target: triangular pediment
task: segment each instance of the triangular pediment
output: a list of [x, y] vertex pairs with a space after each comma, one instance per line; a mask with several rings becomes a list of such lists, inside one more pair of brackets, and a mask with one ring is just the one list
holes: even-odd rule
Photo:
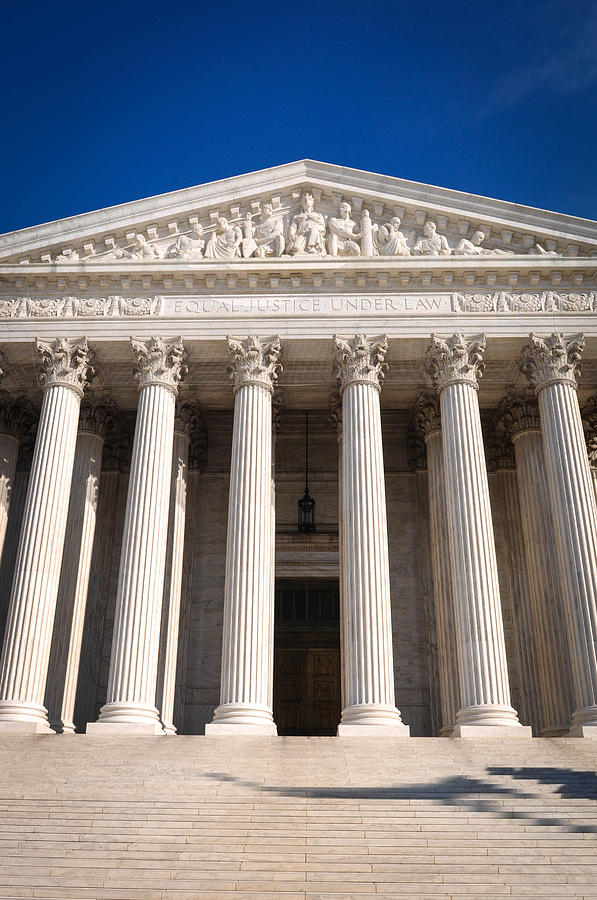
[[309, 259], [341, 257], [461, 256], [538, 256], [585, 257], [597, 254], [597, 222], [316, 161], [304, 160], [100, 210], [0, 235], [0, 262], [37, 265], [97, 265], [120, 262], [147, 264], [253, 259]]

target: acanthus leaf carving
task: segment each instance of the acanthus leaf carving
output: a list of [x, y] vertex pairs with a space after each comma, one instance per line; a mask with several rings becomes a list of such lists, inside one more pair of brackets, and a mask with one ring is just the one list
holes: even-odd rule
[[208, 459], [208, 436], [206, 420], [201, 406], [199, 401], [194, 401], [193, 406], [195, 411], [190, 432], [189, 453], [189, 469], [202, 471], [206, 467]]
[[37, 414], [31, 402], [24, 396], [13, 397], [8, 391], [0, 390], [0, 433], [11, 435], [20, 441], [30, 432], [36, 422]]
[[416, 430], [425, 437], [434, 432], [442, 430], [439, 399], [436, 393], [431, 391], [421, 391], [416, 398], [413, 410], [413, 425]]
[[536, 396], [527, 390], [511, 390], [503, 397], [498, 406], [496, 418], [496, 429], [505, 431], [510, 440], [522, 432], [532, 430], [540, 430], [539, 410]]
[[91, 399], [81, 404], [78, 427], [78, 431], [85, 432], [90, 432], [105, 437], [113, 428], [116, 422], [118, 412], [114, 402], [110, 399]]
[[469, 338], [461, 334], [455, 334], [451, 337], [443, 338], [433, 335], [426, 353], [426, 370], [434, 385], [438, 391], [452, 384], [459, 383], [465, 383], [477, 389], [479, 380], [482, 376], [484, 367], [483, 356], [486, 346], [486, 339], [484, 334]]
[[335, 349], [334, 372], [342, 393], [350, 384], [361, 383], [370, 384], [380, 391], [388, 368], [385, 358], [388, 348], [387, 337], [369, 338], [363, 334], [357, 334], [352, 338], [343, 338], [338, 335], [334, 336]]
[[567, 383], [576, 387], [578, 378], [581, 372], [581, 358], [584, 347], [584, 338], [582, 334], [566, 337], [561, 333], [553, 333], [545, 339], [531, 333], [529, 343], [523, 348], [520, 366], [521, 371], [527, 378], [531, 386], [537, 391], [555, 382]]
[[89, 348], [86, 337], [76, 341], [72, 341], [66, 338], [57, 338], [52, 341], [36, 340], [36, 347], [40, 360], [42, 377], [44, 389], [57, 385], [67, 387], [75, 391], [82, 397], [85, 389], [94, 373], [91, 363], [93, 351]]
[[334, 390], [329, 397], [328, 410], [328, 414], [329, 420], [337, 436], [341, 437], [343, 428], [342, 419], [342, 400], [339, 390]]
[[280, 387], [276, 385], [272, 398], [272, 428], [275, 435], [279, 433], [285, 414], [287, 406], [287, 398], [285, 393]]
[[597, 396], [591, 396], [581, 409], [581, 415], [584, 433], [587, 446], [587, 451], [590, 463], [593, 468], [597, 468]]
[[139, 383], [139, 390], [151, 385], [159, 385], [167, 388], [176, 394], [180, 383], [187, 374], [186, 357], [182, 337], [168, 342], [159, 337], [151, 337], [147, 342], [131, 338], [131, 346], [137, 360], [137, 364], [134, 370], [134, 375]]
[[228, 368], [228, 373], [233, 383], [235, 392], [242, 387], [248, 385], [257, 385], [268, 388], [273, 394], [275, 384], [282, 368], [279, 358], [281, 351], [281, 343], [279, 337], [261, 338], [255, 335], [250, 335], [244, 340], [239, 340], [228, 336], [227, 341], [231, 364]]

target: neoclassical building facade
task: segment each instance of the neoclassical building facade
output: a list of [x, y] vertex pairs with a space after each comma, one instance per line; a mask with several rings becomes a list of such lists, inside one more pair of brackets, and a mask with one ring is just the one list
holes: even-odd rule
[[0, 235], [0, 624], [4, 634], [0, 664], [0, 732], [316, 735], [429, 735], [516, 738], [597, 735], [597, 223], [308, 160]]

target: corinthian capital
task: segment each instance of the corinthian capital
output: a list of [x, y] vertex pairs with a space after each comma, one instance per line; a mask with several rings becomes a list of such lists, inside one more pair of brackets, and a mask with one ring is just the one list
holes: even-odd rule
[[584, 338], [582, 334], [573, 335], [567, 338], [562, 333], [553, 333], [544, 339], [531, 333], [529, 343], [523, 348], [520, 369], [527, 378], [532, 387], [537, 391], [553, 383], [567, 383], [577, 387], [577, 379], [581, 371], [581, 355], [584, 348]]
[[464, 383], [478, 389], [478, 380], [482, 375], [484, 367], [482, 359], [486, 346], [486, 339], [483, 334], [468, 338], [461, 334], [455, 334], [447, 338], [442, 338], [432, 335], [432, 339], [426, 354], [426, 370], [438, 391], [452, 384], [459, 383]]
[[499, 403], [497, 414], [496, 427], [505, 432], [510, 440], [521, 432], [540, 429], [540, 424], [538, 404], [535, 396], [526, 391], [510, 391]]
[[178, 386], [187, 373], [186, 354], [181, 337], [166, 343], [162, 338], [153, 337], [146, 341], [139, 341], [131, 338], [131, 347], [137, 358], [137, 365], [134, 370], [134, 375], [139, 383], [139, 390], [151, 385], [159, 385], [167, 388], [176, 395]]
[[57, 384], [72, 389], [82, 397], [85, 389], [94, 373], [93, 369], [90, 364], [93, 354], [88, 345], [86, 337], [75, 342], [64, 338], [58, 338], [52, 341], [36, 340], [36, 348], [40, 358], [44, 390]]
[[593, 396], [587, 402], [581, 409], [581, 415], [589, 459], [590, 463], [592, 467], [597, 467], [597, 397]]
[[419, 394], [416, 399], [413, 411], [413, 424], [415, 429], [425, 437], [434, 432], [441, 430], [440, 404], [437, 395], [429, 391], [424, 391]]
[[117, 411], [114, 403], [110, 400], [92, 400], [81, 405], [78, 427], [78, 431], [90, 432], [105, 437], [108, 432], [113, 428], [117, 418]]
[[20, 441], [31, 429], [35, 421], [36, 415], [32, 405], [26, 397], [22, 397], [13, 398], [7, 391], [3, 390], [0, 393], [0, 433], [4, 434], [8, 434]]
[[201, 414], [199, 404], [196, 402], [185, 400], [177, 402], [176, 409], [174, 430], [190, 437], [192, 431], [196, 428]]
[[228, 369], [229, 376], [233, 382], [235, 392], [245, 385], [256, 385], [267, 388], [273, 395], [274, 385], [282, 368], [279, 360], [281, 349], [280, 339], [276, 337], [263, 340], [254, 335], [250, 335], [244, 340], [237, 340], [228, 336], [227, 340], [231, 363]]
[[339, 391], [336, 390], [332, 392], [329, 398], [328, 408], [329, 420], [337, 436], [341, 438], [343, 425], [342, 418], [342, 400]]
[[379, 392], [388, 368], [384, 360], [388, 349], [388, 342], [385, 336], [375, 339], [370, 339], [362, 334], [358, 334], [351, 338], [334, 337], [335, 347], [334, 371], [342, 393], [345, 388], [354, 383], [361, 383], [372, 384]]

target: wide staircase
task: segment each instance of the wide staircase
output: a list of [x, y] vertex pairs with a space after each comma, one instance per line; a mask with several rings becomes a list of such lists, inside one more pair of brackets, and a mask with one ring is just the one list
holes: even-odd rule
[[336, 738], [107, 737], [78, 735], [0, 738], [0, 897], [139, 899], [225, 898], [354, 898], [372, 894], [419, 899], [486, 897], [597, 898], [597, 741], [575, 739], [453, 741], [448, 739]]

